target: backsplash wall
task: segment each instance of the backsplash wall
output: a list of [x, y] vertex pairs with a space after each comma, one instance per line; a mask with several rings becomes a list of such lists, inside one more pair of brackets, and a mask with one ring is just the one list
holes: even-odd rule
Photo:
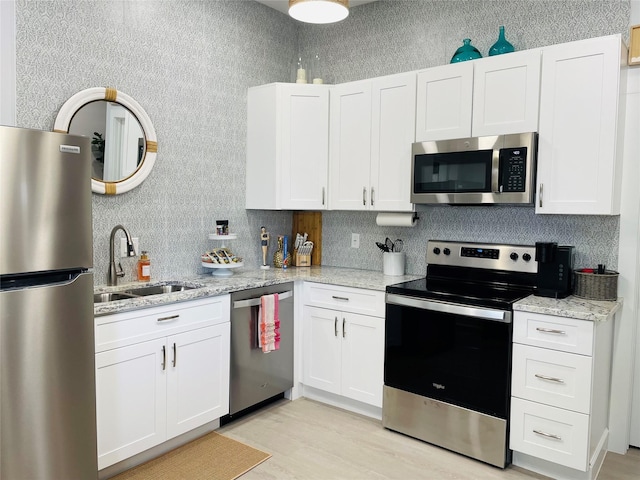
[[[239, 238], [230, 245], [252, 268], [260, 264], [259, 227], [266, 224], [272, 236], [270, 255], [275, 249], [275, 236], [291, 229], [291, 212], [251, 211], [244, 210], [245, 172], [246, 89], [251, 86], [291, 79], [292, 60], [300, 48], [305, 55], [318, 52], [329, 82], [341, 82], [445, 64], [466, 36], [484, 53], [496, 39], [499, 25], [505, 25], [507, 38], [519, 50], [607, 34], [628, 32], [629, 1], [471, 1], [383, 0], [351, 9], [349, 19], [334, 26], [302, 26], [285, 15], [250, 0], [108, 0], [95, 1], [47, 0], [17, 0], [17, 125], [51, 130], [59, 107], [76, 92], [94, 86], [112, 86], [134, 97], [149, 114], [158, 135], [158, 157], [152, 173], [140, 187], [116, 197], [93, 195], [95, 284], [106, 283], [110, 228], [122, 223], [150, 254], [153, 279], [168, 279], [200, 272], [199, 254], [215, 245], [206, 239], [217, 219], [227, 219]], [[323, 264], [381, 270], [382, 259], [373, 243], [387, 236], [405, 239], [408, 273], [424, 274], [424, 243], [430, 238], [526, 243], [545, 239], [578, 246], [578, 264], [604, 263], [615, 269], [619, 226], [617, 217], [535, 216], [532, 208], [419, 207], [420, 221], [413, 229], [387, 229], [376, 226], [374, 213], [328, 212], [323, 213]], [[132, 281], [135, 259], [121, 259], [127, 275], [123, 281]], [[361, 249], [349, 249], [350, 232], [361, 234]]]
[[[300, 29], [302, 57], [320, 56], [322, 74], [334, 84], [447, 64], [464, 38], [471, 38], [473, 44], [486, 56], [489, 48], [497, 39], [499, 26], [504, 24], [507, 38], [518, 51], [587, 38], [619, 33], [626, 39], [629, 31], [630, 1], [607, 0], [547, 1], [519, 0], [515, 1], [471, 0], [455, 1], [383, 0], [352, 9], [349, 17], [341, 24], [317, 26], [304, 25]], [[583, 266], [603, 263], [612, 268], [617, 268], [619, 217], [560, 215], [535, 215], [533, 207], [481, 207], [417, 206], [420, 219], [414, 228], [389, 228], [376, 226], [374, 213], [328, 212], [323, 213], [323, 264], [382, 270], [382, 255], [374, 243], [388, 238], [403, 238], [407, 257], [406, 273], [425, 274], [425, 247], [427, 240], [432, 239], [524, 244], [532, 244], [537, 241], [556, 241], [560, 244], [576, 246], [576, 266]], [[360, 249], [350, 248], [351, 233], [360, 233]]]

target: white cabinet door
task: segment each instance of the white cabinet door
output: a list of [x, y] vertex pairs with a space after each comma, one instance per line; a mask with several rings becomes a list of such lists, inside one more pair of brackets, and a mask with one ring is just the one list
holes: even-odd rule
[[330, 175], [329, 208], [339, 210], [365, 210], [369, 208], [370, 196], [371, 131], [371, 81], [365, 81], [348, 83], [335, 86], [331, 92], [330, 110]]
[[620, 186], [620, 150], [617, 143], [617, 128], [619, 111], [621, 39], [619, 35], [585, 40], [543, 48], [539, 133], [538, 164], [538, 196], [535, 213], [578, 214], [619, 214]]
[[337, 311], [304, 306], [304, 324], [303, 328], [304, 346], [304, 361], [303, 374], [304, 384], [316, 388], [332, 393], [341, 394], [341, 350], [342, 346], [341, 337], [341, 313]]
[[246, 209], [326, 209], [327, 199], [329, 131], [329, 87], [324, 85], [308, 85], [276, 83], [248, 89], [246, 184]]
[[165, 339], [163, 338], [96, 354], [97, 423], [98, 439], [98, 469], [104, 468], [163, 442], [166, 437], [166, 369], [168, 365]]
[[406, 74], [396, 75], [374, 79], [372, 85], [372, 133], [370, 189], [370, 208], [377, 211], [413, 211], [413, 205], [410, 201], [411, 169], [411, 146], [415, 137], [416, 85], [416, 72], [411, 72]]
[[230, 323], [221, 324], [168, 337], [167, 342], [169, 353], [167, 384], [167, 438], [172, 438], [229, 413], [229, 374], [230, 342]]
[[351, 313], [341, 313], [342, 353], [342, 395], [378, 407], [382, 407], [384, 355], [384, 319]]
[[541, 58], [541, 51], [536, 49], [490, 57], [474, 63], [474, 72], [472, 136], [480, 136], [499, 135], [538, 131], [538, 122]]
[[418, 73], [417, 86], [416, 142], [471, 137], [473, 74], [473, 62], [464, 62], [427, 69]]
[[280, 137], [282, 162], [281, 179], [282, 209], [311, 210], [326, 209], [326, 193], [328, 179], [329, 119], [329, 90], [325, 87], [314, 85], [290, 85], [281, 87], [279, 101], [282, 117]]

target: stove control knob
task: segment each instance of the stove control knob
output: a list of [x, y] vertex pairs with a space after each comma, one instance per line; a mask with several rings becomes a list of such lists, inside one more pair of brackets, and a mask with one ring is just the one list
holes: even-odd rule
[[440, 253], [440, 248], [436, 247], [433, 249], [433, 253], [437, 255], [441, 254]]
[[450, 255], [451, 252], [449, 248], [444, 248], [443, 253], [446, 255]]
[[527, 262], [531, 260], [531, 258], [532, 258], [530, 254], [526, 253], [525, 254], [524, 253], [522, 257], [523, 259], [523, 260]]
[[510, 255], [511, 260], [516, 261], [519, 257], [517, 253], [513, 252]]

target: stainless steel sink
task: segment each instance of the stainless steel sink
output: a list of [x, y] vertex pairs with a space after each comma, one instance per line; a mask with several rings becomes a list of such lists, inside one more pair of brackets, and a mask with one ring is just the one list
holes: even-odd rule
[[193, 289], [198, 287], [176, 284], [170, 284], [168, 285], [160, 285], [144, 287], [133, 289], [128, 289], [124, 292], [137, 296], [145, 296], [178, 292], [189, 290]]
[[114, 292], [112, 293], [100, 293], [94, 294], [94, 303], [102, 303], [134, 298], [137, 296], [122, 292]]

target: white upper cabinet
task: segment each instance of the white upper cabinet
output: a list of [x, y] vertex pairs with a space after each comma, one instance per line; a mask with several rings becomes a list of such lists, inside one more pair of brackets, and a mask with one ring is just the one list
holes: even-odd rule
[[347, 210], [366, 210], [369, 206], [369, 183], [371, 155], [371, 80], [336, 85], [331, 92], [330, 171], [330, 188], [329, 193], [330, 209]]
[[540, 50], [523, 51], [428, 69], [418, 73], [416, 128], [416, 141], [428, 141], [537, 131], [540, 76]]
[[248, 89], [247, 153], [246, 170], [246, 209], [266, 209], [319, 210], [326, 209], [327, 197], [329, 131], [329, 86], [276, 83]]
[[620, 97], [625, 76], [621, 71], [621, 55], [626, 56], [620, 35], [614, 35], [551, 46], [543, 49], [540, 115], [536, 213], [575, 214], [619, 214], [620, 195], [622, 139], [624, 111]]
[[485, 136], [509, 134], [538, 131], [541, 51], [536, 49], [489, 57], [474, 63], [473, 113], [472, 118], [472, 136]]
[[337, 85], [331, 90], [330, 175], [329, 197], [331, 210], [413, 211], [413, 206], [410, 201], [411, 147], [415, 133], [416, 72], [408, 73]]
[[472, 98], [473, 82], [473, 62], [463, 62], [428, 69], [418, 73], [417, 88], [416, 141], [428, 141], [471, 137]]

